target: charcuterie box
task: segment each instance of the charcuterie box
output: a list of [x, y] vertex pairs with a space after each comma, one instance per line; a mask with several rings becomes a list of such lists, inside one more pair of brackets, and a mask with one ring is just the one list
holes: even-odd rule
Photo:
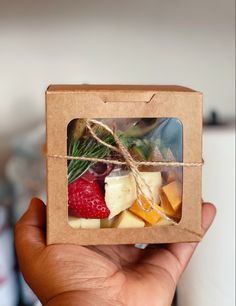
[[189, 241], [199, 241], [201, 237], [201, 177], [202, 155], [202, 93], [180, 86], [154, 85], [50, 85], [46, 92], [46, 145], [47, 175], [47, 244], [65, 243], [87, 245], [151, 243], [167, 243]]

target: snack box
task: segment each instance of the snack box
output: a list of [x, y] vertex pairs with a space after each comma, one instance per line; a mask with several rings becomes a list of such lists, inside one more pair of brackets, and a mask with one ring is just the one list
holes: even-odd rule
[[46, 136], [47, 184], [47, 244], [66, 243], [85, 245], [153, 243], [167, 243], [189, 241], [199, 241], [201, 237], [201, 177], [202, 155], [202, 93], [181, 86], [153, 85], [50, 85], [46, 93]]

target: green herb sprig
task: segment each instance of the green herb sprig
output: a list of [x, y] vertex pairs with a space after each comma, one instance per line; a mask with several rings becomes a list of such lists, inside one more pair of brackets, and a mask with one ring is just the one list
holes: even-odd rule
[[[110, 154], [110, 149], [104, 145], [97, 142], [94, 138], [87, 137], [79, 140], [72, 139], [69, 145], [68, 152], [69, 157], [70, 156], [76, 157], [103, 158]], [[78, 178], [89, 169], [89, 167], [95, 163], [90, 161], [76, 160], [70, 160], [68, 164], [68, 183], [71, 183]], [[106, 143], [111, 145], [114, 144], [114, 140], [113, 136], [109, 134], [101, 136], [99, 130], [96, 133], [100, 138], [102, 140]]]

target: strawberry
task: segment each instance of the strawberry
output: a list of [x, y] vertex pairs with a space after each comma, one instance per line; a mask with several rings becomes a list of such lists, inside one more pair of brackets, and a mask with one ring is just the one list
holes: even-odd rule
[[98, 181], [88, 181], [80, 177], [68, 185], [68, 198], [69, 214], [76, 217], [85, 218], [103, 219], [108, 217], [110, 213], [109, 209], [106, 205], [103, 194], [97, 182]]

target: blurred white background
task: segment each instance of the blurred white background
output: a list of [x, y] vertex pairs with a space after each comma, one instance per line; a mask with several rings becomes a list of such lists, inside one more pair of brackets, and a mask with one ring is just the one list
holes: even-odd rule
[[[216, 110], [225, 121], [235, 116], [235, 97], [234, 84], [235, 70], [235, 0], [147, 0], [143, 1], [139, 0], [85, 0], [44, 0], [38, 1], [28, 0], [14, 1], [0, 0], [0, 179], [13, 137], [17, 138], [19, 134], [30, 129], [44, 119], [44, 92], [48, 85], [54, 83], [109, 83], [132, 84], [178, 84], [194, 88], [204, 93], [204, 115], [207, 116], [211, 110]], [[204, 131], [204, 154], [206, 165], [204, 169], [203, 190], [205, 198], [213, 200], [218, 208], [217, 219], [207, 238], [201, 245], [183, 277], [179, 287], [179, 306], [233, 306], [234, 302], [234, 233], [234, 186], [235, 178], [233, 162], [235, 148], [233, 128], [221, 128]], [[226, 160], [229, 164], [222, 166], [222, 160]]]
[[152, 83], [185, 85], [204, 92], [205, 100], [205, 113], [214, 108], [225, 116], [230, 116], [234, 111], [234, 0], [167, 0], [163, 1], [153, 0], [131, 0], [127, 1], [103, 0], [68, 0], [44, 0], [40, 1], [24, 0], [18, 1], [0, 0], [0, 115], [0, 136], [6, 136], [44, 116], [44, 92], [48, 84], [55, 83]]

